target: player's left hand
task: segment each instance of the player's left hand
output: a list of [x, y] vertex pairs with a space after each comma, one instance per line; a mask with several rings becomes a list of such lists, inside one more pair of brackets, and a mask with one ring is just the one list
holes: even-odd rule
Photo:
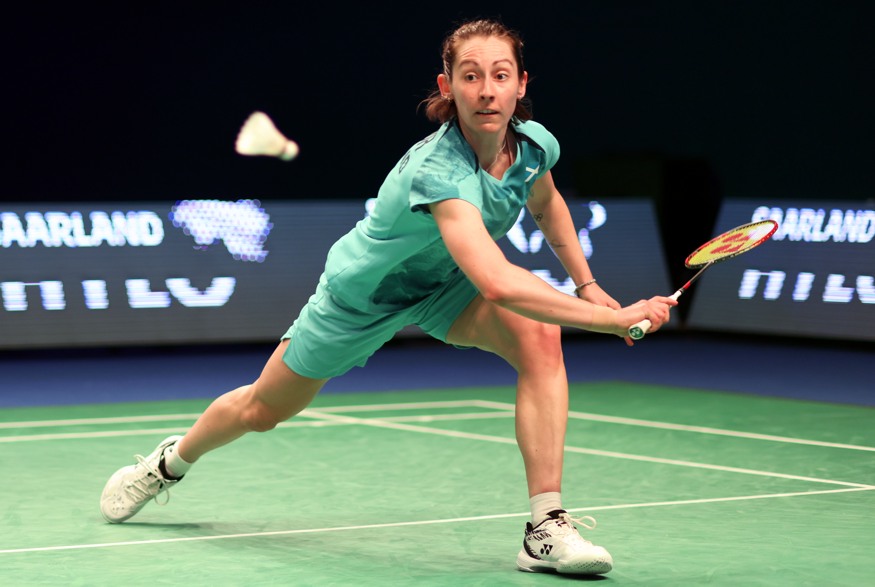
[[580, 298], [597, 305], [608, 307], [614, 309], [620, 309], [621, 305], [613, 298], [609, 295], [596, 283], [592, 283], [578, 290], [577, 294]]

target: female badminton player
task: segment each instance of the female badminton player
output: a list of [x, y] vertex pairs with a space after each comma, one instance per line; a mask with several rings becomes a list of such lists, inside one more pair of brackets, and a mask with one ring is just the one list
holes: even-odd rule
[[[611, 570], [614, 561], [606, 549], [584, 539], [563, 507], [561, 487], [569, 392], [561, 344], [561, 325], [627, 338], [629, 327], [647, 318], [656, 332], [667, 320], [676, 301], [660, 295], [623, 307], [600, 287], [588, 266], [566, 203], [552, 181], [551, 170], [559, 158], [559, 142], [545, 127], [533, 120], [526, 98], [527, 81], [521, 36], [495, 20], [475, 20], [462, 24], [447, 36], [442, 45], [443, 69], [432, 94], [423, 103], [427, 117], [439, 126], [435, 132], [411, 147], [385, 178], [372, 212], [332, 246], [316, 291], [284, 335], [256, 381], [219, 396], [185, 435], [166, 438], [152, 453], [110, 476], [99, 502], [104, 519], [118, 524], [132, 517], [150, 500], [180, 481], [201, 457], [251, 431], [266, 432], [304, 409], [328, 380], [364, 363], [401, 328], [415, 323], [428, 335], [458, 347], [475, 347], [499, 355], [517, 371], [516, 435], [526, 474], [531, 513], [516, 562], [519, 570], [601, 575]], [[525, 205], [576, 285], [575, 296], [563, 294], [524, 268], [509, 263], [496, 243], [513, 225]]]

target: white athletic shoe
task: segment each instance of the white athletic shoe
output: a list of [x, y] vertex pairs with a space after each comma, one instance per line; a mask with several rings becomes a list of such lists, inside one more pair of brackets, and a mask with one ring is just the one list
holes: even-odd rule
[[132, 517], [149, 502], [181, 479], [166, 479], [159, 468], [165, 449], [179, 441], [183, 436], [170, 436], [160, 443], [156, 449], [145, 458], [140, 455], [135, 455], [137, 463], [120, 469], [110, 477], [101, 495], [100, 506], [101, 513], [108, 522], [119, 523]]
[[517, 558], [518, 570], [529, 572], [555, 572], [567, 574], [595, 575], [608, 573], [613, 567], [612, 557], [603, 547], [594, 545], [580, 536], [574, 524], [575, 522], [587, 529], [595, 529], [595, 520], [588, 516], [582, 519], [573, 518], [563, 510], [555, 510], [549, 513], [550, 517], [535, 527], [527, 523], [523, 546]]

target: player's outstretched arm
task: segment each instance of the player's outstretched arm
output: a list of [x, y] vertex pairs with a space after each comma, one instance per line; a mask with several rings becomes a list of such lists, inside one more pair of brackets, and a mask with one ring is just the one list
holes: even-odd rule
[[595, 304], [560, 292], [527, 270], [509, 262], [486, 230], [479, 212], [471, 203], [458, 199], [450, 199], [430, 206], [448, 250], [464, 273], [470, 278], [484, 299], [522, 315], [547, 323], [564, 325], [591, 331], [613, 334], [624, 337], [629, 326], [649, 315], [661, 325], [668, 319], [669, 307], [677, 303], [668, 298], [658, 297], [640, 301], [626, 308], [617, 309]]

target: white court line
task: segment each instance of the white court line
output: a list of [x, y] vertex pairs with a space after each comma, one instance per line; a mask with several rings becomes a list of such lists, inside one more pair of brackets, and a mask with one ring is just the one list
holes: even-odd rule
[[[569, 411], [569, 417], [577, 419], [646, 427], [733, 437], [760, 440], [834, 448], [875, 452], [875, 447], [835, 443], [781, 436], [769, 435], [706, 427], [675, 424], [663, 422], [602, 415], [582, 412]], [[514, 404], [475, 400], [484, 408], [490, 407], [499, 410], [513, 409]]]
[[[180, 420], [195, 420], [199, 417], [200, 413], [174, 414], [112, 417], [65, 419], [30, 421], [0, 422], [0, 429], [9, 429], [66, 426], [98, 424], [133, 423]], [[319, 413], [392, 410], [469, 407], [484, 407], [491, 410], [495, 410], [495, 406], [484, 406], [482, 400], [461, 400], [457, 401], [417, 402], [326, 407], [318, 408]], [[300, 415], [305, 415], [308, 410], [304, 410]], [[514, 411], [514, 406], [510, 404], [510, 410]], [[497, 408], [504, 411], [508, 408]]]
[[[875, 447], [828, 442], [773, 435], [769, 435], [706, 427], [676, 424], [657, 421], [628, 418], [573, 411], [569, 411], [569, 417], [577, 419], [672, 430], [787, 443], [875, 452]], [[478, 407], [502, 412], [501, 418], [515, 410], [515, 404], [482, 400], [457, 400], [453, 401], [413, 402], [340, 406], [313, 408], [312, 410], [322, 413], [368, 412], [390, 410], [466, 407]], [[200, 413], [178, 414], [53, 420], [38, 421], [0, 422], [0, 429], [8, 429], [120, 423], [138, 423], [154, 421], [185, 420], [196, 420]], [[422, 421], [445, 419], [451, 419], [453, 415], [447, 416], [416, 416]], [[300, 416], [307, 416], [311, 409], [302, 411]], [[383, 418], [389, 420], [401, 420], [401, 418]], [[484, 412], [483, 417], [488, 417], [488, 413]]]
[[[570, 411], [569, 418], [644, 427], [724, 436], [822, 447], [875, 452], [875, 447], [819, 441], [799, 438], [753, 433], [707, 427], [685, 425], [654, 421]], [[458, 400], [453, 401], [413, 402], [341, 406], [306, 409], [298, 416], [313, 417], [313, 413], [338, 413], [437, 408], [476, 407], [500, 411], [499, 415], [483, 412], [481, 418], [513, 416], [515, 404], [481, 400]], [[134, 423], [157, 421], [186, 420], [194, 421], [201, 414], [170, 414], [158, 415], [15, 422], [0, 422], [0, 429], [51, 427], [93, 424]], [[145, 435], [155, 433], [181, 433], [179, 428], [165, 428], [148, 431], [124, 431], [13, 436], [0, 438], [0, 443], [16, 442], [34, 440], [48, 440]], [[423, 416], [381, 418], [387, 421], [416, 421], [423, 422], [458, 419], [477, 419], [477, 415], [453, 415]], [[279, 427], [298, 426], [303, 424], [296, 421], [283, 423]]]
[[[397, 403], [339, 406], [312, 408], [322, 413], [347, 412], [358, 412], [392, 410], [419, 409], [431, 408], [478, 407], [485, 407], [489, 409], [497, 409], [492, 406], [486, 406], [482, 400], [456, 400], [452, 401], [414, 402]], [[509, 404], [511, 411], [515, 409], [514, 404]], [[503, 410], [508, 408], [498, 408]]]
[[127, 430], [104, 431], [96, 432], [40, 434], [0, 437], [0, 443], [13, 443], [35, 441], [72, 440], [94, 438], [105, 438], [129, 436], [151, 435], [162, 434], [182, 434], [188, 429], [187, 428], [162, 428]]
[[[319, 410], [310, 409], [302, 411], [302, 415], [323, 420], [323, 422], [283, 422], [279, 427], [295, 427], [355, 424], [476, 440], [516, 445], [516, 439], [404, 424], [405, 421], [427, 422], [439, 420], [466, 419], [485, 417], [512, 417], [512, 412], [501, 412], [497, 414], [447, 414], [439, 416], [416, 416], [370, 419], [324, 413]], [[866, 484], [856, 483], [702, 463], [577, 447], [565, 446], [566, 451], [575, 453], [710, 470], [810, 482], [834, 484], [860, 488], [871, 488]], [[46, 440], [75, 439], [179, 433], [186, 430], [177, 428], [150, 429], [33, 435], [0, 437], [0, 443]], [[473, 402], [428, 402], [429, 407], [459, 407], [469, 405]], [[494, 409], [514, 407], [510, 404], [473, 400], [483, 407], [489, 406]], [[384, 404], [377, 409], [417, 408], [423, 404]], [[375, 406], [354, 406], [354, 411], [375, 411]], [[158, 416], [136, 417], [138, 421], [150, 421]], [[168, 419], [182, 419], [183, 415], [175, 415]], [[344, 408], [334, 407], [331, 411], [340, 411]], [[108, 418], [113, 422], [118, 422], [118, 418]], [[640, 420], [636, 425], [645, 425]], [[582, 413], [572, 412], [579, 415], [588, 416]]]
[[[184, 427], [160, 428], [81, 432], [24, 435], [0, 437], [0, 444], [35, 441], [70, 440], [151, 435], [162, 434], [184, 434], [191, 426]], [[276, 428], [312, 427], [317, 428], [332, 426], [348, 425], [344, 422], [317, 421], [295, 421], [279, 423]]]
[[[453, 518], [335, 527], [241, 533], [204, 536], [86, 544], [78, 544], [9, 549], [0, 549], [0, 555], [46, 552], [160, 544], [257, 537], [280, 536], [346, 531], [350, 531], [456, 523], [502, 519], [518, 517], [529, 517], [531, 512], [520, 513], [500, 514]], [[692, 505], [750, 500], [810, 496], [872, 490], [875, 486], [865, 488], [837, 489], [803, 492], [768, 494], [714, 498], [611, 505], [586, 508], [573, 508], [567, 510], [571, 513], [685, 505]]]
[[[177, 427], [175, 428], [162, 428], [80, 432], [23, 435], [0, 437], [0, 443], [9, 443], [33, 441], [67, 440], [164, 434], [181, 434], [186, 432], [189, 427]], [[383, 421], [412, 422], [419, 422], [423, 423], [439, 421], [506, 418], [513, 417], [514, 413], [500, 412], [479, 412], [475, 413], [461, 413], [437, 415], [398, 416], [384, 418]], [[296, 420], [289, 422], [281, 422], [276, 428], [286, 428], [309, 427], [317, 428], [329, 426], [336, 426], [353, 425], [359, 423], [340, 420], [335, 421], [323, 420]], [[308, 416], [303, 411], [300, 415]], [[155, 416], [156, 421], [161, 419]]]
[[36, 428], [45, 427], [55, 427], [99, 424], [138, 423], [162, 421], [189, 420], [195, 421], [201, 414], [178, 414], [156, 415], [134, 416], [91, 418], [68, 419], [33, 421], [5, 422], [0, 422], [0, 429]]
[[[793, 480], [841, 485], [851, 487], [870, 489], [875, 487], [865, 484], [840, 481], [739, 468], [662, 458], [576, 447], [566, 445], [565, 450], [570, 452], [630, 460], [721, 471], [726, 472], [772, 477]], [[472, 433], [399, 423], [381, 419], [369, 419], [329, 414], [319, 414], [312, 411], [313, 416], [336, 421], [340, 421], [368, 426], [431, 434], [473, 440], [479, 440], [491, 442], [517, 445], [516, 439], [512, 438]]]

